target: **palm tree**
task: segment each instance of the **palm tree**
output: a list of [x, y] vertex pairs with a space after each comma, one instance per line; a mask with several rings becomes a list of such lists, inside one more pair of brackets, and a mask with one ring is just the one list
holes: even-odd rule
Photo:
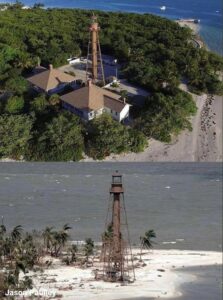
[[26, 273], [26, 269], [24, 263], [21, 261], [16, 261], [14, 272], [14, 276], [16, 284], [18, 285], [19, 281], [19, 276], [21, 270], [24, 274]]
[[107, 226], [107, 230], [103, 233], [102, 238], [103, 242], [105, 239], [105, 241], [107, 240], [111, 240], [113, 236], [113, 230], [112, 223], [111, 223]]
[[47, 254], [50, 249], [53, 237], [53, 227], [49, 227], [47, 226], [44, 231], [43, 230], [42, 236], [44, 240], [44, 247], [46, 248], [46, 252]]
[[66, 232], [72, 228], [68, 225], [70, 224], [65, 224], [62, 229], [63, 230], [53, 232], [53, 239], [52, 243], [54, 248], [54, 251], [53, 256], [54, 254], [57, 258], [58, 257], [62, 249], [65, 245], [68, 240], [69, 236], [68, 232]]
[[5, 240], [6, 228], [4, 224], [2, 223], [0, 226], [0, 265], [3, 262], [5, 254], [4, 247], [5, 249]]
[[1, 224], [0, 227], [0, 239], [4, 237], [2, 236], [4, 236], [6, 232], [6, 228], [4, 224]]
[[90, 238], [88, 238], [85, 240], [84, 253], [86, 257], [86, 261], [88, 262], [89, 256], [93, 254], [94, 246], [94, 241]]
[[68, 254], [63, 261], [64, 262], [68, 265], [77, 261], [77, 253], [78, 249], [77, 245], [73, 244], [74, 245], [70, 245], [72, 246], [68, 248], [67, 254]]
[[22, 232], [23, 230], [21, 225], [16, 225], [18, 226], [14, 227], [11, 233], [11, 238], [13, 242], [16, 242], [20, 240], [22, 235]]
[[70, 249], [69, 248], [71, 255], [71, 262], [76, 262], [77, 258], [77, 253], [78, 249], [77, 245], [72, 245]]
[[140, 239], [141, 244], [140, 259], [141, 261], [142, 251], [144, 249], [149, 249], [153, 248], [153, 244], [155, 243], [152, 239], [156, 238], [156, 234], [154, 230], [152, 229], [153, 230], [149, 230], [145, 232], [144, 236], [141, 236]]

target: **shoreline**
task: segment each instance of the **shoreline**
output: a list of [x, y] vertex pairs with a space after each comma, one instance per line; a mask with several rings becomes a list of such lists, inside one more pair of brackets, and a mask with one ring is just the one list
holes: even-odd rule
[[191, 29], [193, 31], [194, 35], [194, 39], [192, 39], [193, 43], [195, 44], [197, 48], [200, 48], [205, 47], [209, 52], [210, 50], [204, 42], [200, 35], [201, 26], [200, 23], [194, 23], [190, 21], [184, 20], [176, 20], [175, 22], [181, 27], [187, 27]]
[[199, 34], [200, 28], [201, 27], [199, 23], [195, 23], [185, 20], [176, 20], [175, 22], [182, 27], [186, 27], [185, 26], [190, 28], [194, 33], [195, 34]]
[[50, 268], [46, 269], [42, 275], [37, 273], [33, 274], [34, 286], [38, 289], [51, 289], [63, 299], [71, 300], [114, 300], [144, 298], [148, 299], [161, 298], [173, 298], [182, 296], [181, 285], [196, 281], [196, 277], [191, 273], [182, 272], [182, 270], [188, 271], [186, 268], [206, 266], [218, 266], [222, 265], [222, 259], [221, 252], [205, 251], [175, 250], [161, 250], [143, 251], [142, 259], [144, 266], [139, 261], [139, 255], [140, 249], [133, 249], [134, 260], [135, 264], [140, 264], [140, 267], [135, 268], [136, 281], [126, 286], [121, 285], [120, 283], [113, 283], [94, 280], [93, 270], [97, 267], [81, 268], [73, 266], [66, 266], [54, 259], [54, 263]]

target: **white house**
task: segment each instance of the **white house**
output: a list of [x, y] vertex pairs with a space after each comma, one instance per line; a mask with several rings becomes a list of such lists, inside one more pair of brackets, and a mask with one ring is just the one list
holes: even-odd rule
[[81, 117], [83, 119], [87, 121], [91, 120], [100, 115], [104, 112], [106, 112], [112, 116], [112, 118], [120, 122], [129, 117], [129, 113], [130, 105], [124, 101], [120, 99], [120, 95], [118, 95], [107, 90], [99, 87], [93, 84], [89, 80], [88, 86], [76, 90], [64, 95], [59, 99], [61, 99], [62, 107]]

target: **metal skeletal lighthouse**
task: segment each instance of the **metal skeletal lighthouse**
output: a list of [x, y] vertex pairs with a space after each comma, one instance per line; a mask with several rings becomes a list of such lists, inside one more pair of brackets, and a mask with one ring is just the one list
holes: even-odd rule
[[110, 198], [107, 216], [106, 225], [106, 229], [102, 237], [102, 247], [101, 260], [103, 263], [103, 280], [107, 281], [122, 282], [127, 282], [134, 281], [135, 279], [134, 269], [129, 235], [126, 212], [125, 208], [124, 195], [124, 191], [122, 181], [122, 176], [117, 171], [112, 177], [112, 181], [110, 191]]
[[104, 74], [103, 65], [101, 51], [99, 39], [99, 33], [100, 29], [99, 25], [97, 21], [97, 18], [94, 14], [91, 19], [91, 25], [89, 29], [90, 33], [89, 41], [88, 46], [87, 62], [86, 71], [86, 80], [87, 82], [90, 78], [91, 79], [93, 83], [98, 83], [96, 82], [101, 81], [104, 86], [105, 84]]

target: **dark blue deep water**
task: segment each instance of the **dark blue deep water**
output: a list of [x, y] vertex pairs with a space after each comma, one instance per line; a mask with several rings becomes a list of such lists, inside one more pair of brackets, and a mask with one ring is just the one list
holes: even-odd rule
[[[185, 0], [187, 1], [179, 0], [99, 0], [95, 1], [89, 0], [42, 0], [38, 1], [34, 0], [26, 0], [21, 1], [27, 5], [32, 5], [36, 2], [44, 3], [46, 7], [63, 7], [70, 8], [93, 9], [108, 11], [118, 11], [140, 13], [150, 13], [163, 16], [171, 19], [184, 18], [196, 18], [201, 20], [200, 34], [210, 49], [223, 55], [223, 39], [222, 30], [223, 26], [222, 15], [222, 0]], [[167, 6], [165, 11], [160, 10], [160, 6]], [[0, 0], [0, 2], [8, 2], [5, 0]]]

